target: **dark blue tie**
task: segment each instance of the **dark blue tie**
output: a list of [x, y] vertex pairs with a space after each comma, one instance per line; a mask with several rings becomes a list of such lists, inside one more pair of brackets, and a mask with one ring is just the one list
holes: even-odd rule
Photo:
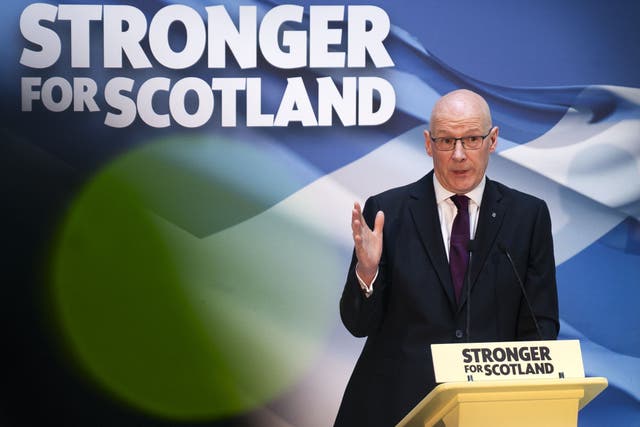
[[469, 212], [468, 209], [468, 197], [463, 195], [455, 195], [450, 198], [456, 206], [458, 211], [453, 223], [450, 241], [450, 249], [449, 254], [450, 270], [457, 302], [459, 302], [468, 263], [469, 254], [467, 249], [470, 238]]

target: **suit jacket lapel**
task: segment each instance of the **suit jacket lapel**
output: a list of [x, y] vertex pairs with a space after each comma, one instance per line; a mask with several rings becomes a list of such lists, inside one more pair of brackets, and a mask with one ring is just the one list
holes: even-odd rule
[[448, 297], [450, 304], [454, 311], [457, 305], [453, 289], [450, 272], [443, 241], [433, 184], [433, 170], [414, 185], [410, 194], [409, 207], [418, 235], [433, 265], [442, 286]]
[[[479, 214], [475, 237], [476, 245], [476, 250], [473, 255], [470, 277], [472, 290], [492, 248], [496, 243], [496, 238], [503, 221], [504, 215], [507, 208], [502, 199], [503, 197], [497, 187], [491, 180], [487, 179]], [[462, 294], [460, 303], [458, 309], [461, 309], [466, 301], [466, 282], [465, 288]]]

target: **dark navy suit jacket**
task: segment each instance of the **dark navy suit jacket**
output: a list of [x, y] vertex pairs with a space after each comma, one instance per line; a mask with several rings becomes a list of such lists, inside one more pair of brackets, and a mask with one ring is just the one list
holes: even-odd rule
[[[366, 298], [355, 275], [356, 260], [354, 255], [340, 302], [340, 314], [345, 327], [356, 337], [368, 337], [346, 389], [336, 420], [335, 426], [393, 426], [436, 386], [429, 346], [434, 343], [467, 342], [465, 334], [467, 295], [466, 282], [460, 303], [456, 303], [437, 210], [432, 171], [417, 182], [381, 193], [368, 199], [362, 211], [366, 221], [372, 227], [376, 212], [381, 209], [385, 214], [382, 257], [372, 296]], [[556, 281], [550, 215], [544, 201], [487, 179], [480, 209], [475, 238], [476, 244], [470, 273], [471, 295], [470, 335], [473, 342], [539, 339], [516, 278], [503, 249], [509, 252], [522, 279], [542, 331], [543, 339], [556, 339], [559, 328]]]

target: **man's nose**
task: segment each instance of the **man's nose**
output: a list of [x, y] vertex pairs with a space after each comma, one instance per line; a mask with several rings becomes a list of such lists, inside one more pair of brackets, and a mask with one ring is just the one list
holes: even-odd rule
[[453, 158], [456, 160], [462, 160], [466, 158], [466, 153], [461, 140], [457, 140], [454, 147]]

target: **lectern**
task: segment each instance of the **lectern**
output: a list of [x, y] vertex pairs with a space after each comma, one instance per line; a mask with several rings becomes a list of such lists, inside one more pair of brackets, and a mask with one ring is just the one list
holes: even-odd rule
[[437, 382], [442, 382], [401, 420], [397, 427], [577, 427], [578, 411], [584, 407], [608, 385], [606, 378], [599, 377], [585, 378], [578, 340], [562, 341], [540, 341], [518, 342], [451, 344], [431, 345]]
[[546, 380], [517, 380], [474, 382], [452, 382], [439, 385], [420, 402], [397, 426], [403, 427], [577, 427], [578, 411], [586, 405], [598, 394], [607, 387], [607, 379], [599, 377], [593, 378]]

